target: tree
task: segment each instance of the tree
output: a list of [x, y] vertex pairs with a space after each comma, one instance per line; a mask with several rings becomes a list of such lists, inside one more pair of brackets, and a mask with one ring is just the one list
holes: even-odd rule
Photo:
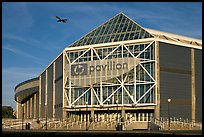
[[13, 108], [9, 106], [2, 106], [2, 118], [16, 118], [15, 114], [14, 116], [13, 113]]

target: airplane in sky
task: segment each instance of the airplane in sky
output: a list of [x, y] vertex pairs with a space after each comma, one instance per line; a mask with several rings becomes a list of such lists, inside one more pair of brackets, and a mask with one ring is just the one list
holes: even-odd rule
[[54, 16], [58, 19], [57, 22], [61, 22], [66, 23], [67, 19], [65, 18], [61, 18], [58, 16]]

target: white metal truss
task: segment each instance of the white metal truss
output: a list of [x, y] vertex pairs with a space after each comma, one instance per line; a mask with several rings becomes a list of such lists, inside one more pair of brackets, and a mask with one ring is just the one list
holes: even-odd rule
[[[71, 108], [72, 106], [79, 107], [85, 107], [85, 104], [78, 104], [77, 106], [77, 102], [81, 99], [84, 98], [87, 93], [91, 93], [91, 103], [87, 106], [92, 107], [99, 107], [107, 105], [107, 101], [117, 94], [117, 93], [120, 89], [122, 93], [121, 99], [123, 100], [117, 105], [130, 106], [134, 105], [135, 106], [156, 105], [155, 100], [151, 103], [143, 103], [139, 102], [149, 93], [154, 92], [156, 91], [151, 89], [154, 89], [156, 85], [155, 75], [155, 71], [153, 75], [145, 68], [144, 64], [147, 63], [155, 63], [156, 61], [155, 56], [154, 59], [143, 59], [145, 58], [140, 59], [140, 63], [136, 66], [134, 67], [133, 72], [133, 79], [126, 80], [128, 79], [128, 73], [126, 73], [123, 77], [123, 74], [120, 76], [113, 78], [114, 82], [108, 81], [102, 81], [95, 87], [97, 87], [99, 91], [96, 91], [96, 90], [93, 85], [89, 85], [78, 97], [73, 100], [72, 98], [72, 94], [73, 90], [79, 88], [84, 88], [82, 87], [75, 87], [77, 86], [73, 84], [71, 80], [72, 78], [71, 74], [70, 72], [68, 76], [64, 74], [65, 80], [63, 84], [64, 90], [63, 88], [63, 93], [65, 97], [64, 99], [66, 100], [64, 106], [66, 108]], [[140, 58], [140, 55], [146, 51], [150, 46], [155, 46], [154, 43], [156, 41], [149, 41], [148, 43], [146, 42], [142, 42], [149, 45], [146, 46], [146, 47], [135, 56], [129, 49], [127, 44], [115, 42], [117, 44], [112, 44], [107, 48], [111, 47], [114, 49], [104, 57], [102, 59], [96, 49], [101, 47], [99, 46], [85, 46], [88, 48], [84, 49], [84, 50], [82, 54], [77, 57], [72, 61], [67, 54], [71, 51], [73, 52], [75, 50], [67, 50], [65, 49], [63, 53], [65, 55], [64, 59], [66, 60], [64, 65], [63, 67], [65, 71], [66, 67], [66, 64], [69, 64], [71, 71], [71, 65], [84, 56], [87, 52], [91, 51], [91, 62], [93, 59], [93, 55], [95, 55], [96, 56], [98, 60], [106, 60], [106, 59], [117, 51], [117, 49], [121, 47], [122, 51], [122, 59], [123, 57], [124, 50], [125, 50], [130, 54], [132, 58]], [[136, 79], [136, 67], [140, 65], [140, 69], [142, 69], [150, 78], [150, 80], [140, 80]], [[137, 91], [136, 86], [140, 85], [150, 85], [149, 88], [144, 89], [144, 92], [138, 99], [136, 93]], [[105, 96], [105, 93], [103, 93], [103, 89], [109, 87], [115, 87], [115, 91], [114, 89], [111, 94]], [[128, 104], [124, 103], [124, 95], [125, 93], [132, 103], [133, 102], [132, 104]], [[128, 89], [127, 86], [132, 86], [134, 87], [133, 92]], [[98, 104], [93, 104], [93, 98], [95, 98], [97, 103]], [[116, 106], [117, 104], [112, 103], [111, 106]], [[83, 48], [81, 46], [80, 52]], [[138, 45], [138, 43], [135, 43], [135, 45]], [[75, 47], [69, 47], [72, 48], [77, 48]], [[155, 96], [157, 94], [156, 93], [153, 95]]]

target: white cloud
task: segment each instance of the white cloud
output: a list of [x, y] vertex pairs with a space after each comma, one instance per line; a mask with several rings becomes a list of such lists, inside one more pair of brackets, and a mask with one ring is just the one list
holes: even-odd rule
[[[41, 49], [46, 51], [53, 52], [54, 52], [60, 48], [60, 46], [56, 46], [61, 42], [64, 41], [64, 38], [62, 38], [55, 40], [52, 41], [48, 38], [41, 38], [44, 40], [40, 40], [32, 38], [31, 38], [24, 36], [25, 37], [18, 35], [19, 36], [9, 33], [4, 33], [3, 35], [2, 33], [3, 42], [5, 43], [11, 43], [12, 41], [15, 42], [20, 42], [23, 44], [19, 44], [17, 45], [28, 46], [32, 46], [32, 47]], [[4, 47], [4, 49], [6, 49], [11, 50], [9, 49], [8, 48], [8, 47]], [[10, 49], [11, 47], [9, 45], [9, 47]], [[67, 45], [63, 46], [66, 47], [66, 46]], [[8, 44], [10, 45], [12, 44]]]
[[29, 61], [33, 62], [32, 61], [38, 64], [43, 65], [41, 61], [41, 59], [37, 58], [37, 57], [27, 53], [28, 52], [25, 52], [19, 49], [15, 48], [10, 45], [4, 45], [3, 44], [2, 49], [4, 49], [13, 53], [17, 54], [21, 56], [23, 56], [27, 58], [28, 58], [32, 59]]
[[10, 34], [3, 34], [2, 37], [6, 39], [14, 40], [22, 42], [27, 43], [27, 42], [24, 38]]
[[[42, 45], [40, 41], [32, 38], [28, 38], [24, 36], [23, 38], [23, 36], [19, 36], [18, 34], [18, 36], [10, 33], [5, 33], [2, 35], [3, 41], [7, 41], [8, 38], [9, 41], [8, 42], [14, 41], [18, 41], [23, 43], [27, 45], [30, 45], [41, 48], [42, 46], [40, 45]], [[23, 45], [22, 43], [21, 45]]]
[[39, 59], [34, 56], [31, 55], [23, 51], [13, 47], [9, 45], [5, 46], [2, 47], [2, 48], [9, 51], [20, 55], [23, 56], [33, 59], [39, 61]]

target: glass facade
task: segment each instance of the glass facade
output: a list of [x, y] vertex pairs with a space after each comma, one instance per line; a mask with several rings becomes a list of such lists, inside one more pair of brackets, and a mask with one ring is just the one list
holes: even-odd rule
[[120, 41], [133, 40], [138, 39], [149, 38], [153, 37], [151, 34], [146, 31], [136, 23], [122, 13], [121, 13], [111, 18], [111, 19], [92, 31], [68, 47], [73, 47], [80, 46], [97, 44], [102, 43], [115, 42]]

